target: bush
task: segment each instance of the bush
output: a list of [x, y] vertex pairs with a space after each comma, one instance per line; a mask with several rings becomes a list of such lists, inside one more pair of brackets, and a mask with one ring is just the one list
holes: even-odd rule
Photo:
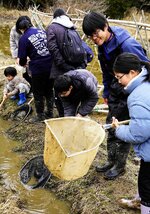
[[136, 0], [138, 1], [132, 0], [107, 0], [108, 2], [109, 7], [108, 8], [106, 12], [106, 15], [110, 17], [111, 18], [118, 18], [118, 19], [123, 17], [124, 16], [124, 12], [128, 9], [132, 7], [139, 7], [141, 4], [141, 0]]
[[19, 9], [27, 9], [30, 7], [28, 6], [36, 5], [38, 6], [39, 4], [41, 10], [42, 7], [42, 9], [47, 7], [49, 6], [53, 6], [54, 1], [52, 0], [25, 0], [27, 1], [23, 0], [2, 0], [4, 1], [0, 1], [0, 5], [5, 7]]

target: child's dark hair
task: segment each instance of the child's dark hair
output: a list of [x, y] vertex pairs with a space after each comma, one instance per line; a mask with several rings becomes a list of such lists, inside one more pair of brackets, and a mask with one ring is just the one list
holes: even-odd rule
[[14, 78], [17, 74], [17, 70], [13, 67], [7, 67], [4, 71], [4, 75], [7, 77], [9, 75], [13, 76]]
[[55, 18], [59, 17], [63, 15], [66, 15], [65, 11], [63, 9], [59, 8], [55, 10], [53, 16], [53, 18]]
[[148, 73], [145, 79], [146, 81], [147, 79], [150, 83], [150, 63], [143, 61], [141, 61], [137, 55], [130, 53], [126, 53], [128, 52], [124, 53], [123, 53], [118, 56], [115, 61], [113, 67], [113, 71], [116, 73], [120, 73], [127, 74], [131, 71], [129, 70], [134, 70], [140, 72], [142, 71], [142, 67], [145, 66], [146, 70], [147, 68]]
[[97, 29], [100, 29], [104, 31], [104, 28], [107, 24], [109, 27], [108, 22], [104, 15], [100, 13], [95, 12], [91, 12], [86, 15], [85, 16], [83, 20], [82, 27], [84, 33], [88, 36], [92, 36], [92, 34], [96, 32]]
[[68, 91], [71, 85], [72, 85], [72, 81], [70, 77], [67, 75], [61, 75], [57, 77], [54, 82], [54, 88], [56, 92], [57, 90], [57, 93], [62, 93], [60, 92]]
[[16, 24], [16, 30], [20, 35], [21, 33], [20, 29], [21, 30], [25, 30], [33, 26], [31, 22], [31, 19], [27, 16], [20, 16], [17, 21]]

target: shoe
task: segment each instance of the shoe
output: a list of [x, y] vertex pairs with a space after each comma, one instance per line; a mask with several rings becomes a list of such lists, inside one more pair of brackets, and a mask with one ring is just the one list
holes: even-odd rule
[[102, 166], [96, 166], [96, 171], [99, 172], [105, 172], [111, 168], [112, 168], [114, 164], [112, 163], [114, 162], [107, 162]]
[[16, 104], [19, 106], [25, 103], [26, 101], [26, 97], [25, 93], [21, 93], [19, 94], [19, 98], [20, 98], [18, 103]]
[[140, 205], [141, 201], [140, 198], [136, 198], [132, 199], [121, 199], [118, 201], [120, 206], [126, 208], [136, 209], [140, 209]]
[[29, 123], [33, 123], [44, 122], [45, 118], [44, 114], [39, 114], [29, 119]]
[[16, 97], [18, 96], [14, 95], [9, 98], [12, 100], [16, 100], [18, 98]]
[[106, 180], [113, 180], [117, 178], [119, 176], [125, 173], [125, 168], [121, 167], [123, 168], [118, 168], [115, 164], [113, 167], [105, 172], [104, 177]]

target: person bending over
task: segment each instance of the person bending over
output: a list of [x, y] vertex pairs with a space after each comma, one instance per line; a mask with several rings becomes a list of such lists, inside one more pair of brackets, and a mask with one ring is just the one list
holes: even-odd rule
[[54, 88], [55, 90], [58, 94], [62, 101], [62, 102], [64, 109], [64, 116], [77, 116], [82, 117], [86, 116], [91, 113], [98, 100], [97, 85], [98, 83], [96, 77], [90, 72], [84, 69], [76, 69], [78, 70], [73, 70], [66, 73], [57, 77], [54, 82]]
[[4, 71], [4, 75], [5, 75], [7, 80], [6, 81], [4, 88], [3, 96], [3, 100], [5, 100], [10, 97], [13, 99], [16, 99], [18, 94], [19, 97], [19, 100], [17, 104], [19, 106], [26, 102], [26, 95], [29, 93], [31, 85], [22, 77], [17, 76], [17, 72], [15, 68], [13, 67], [7, 67]]

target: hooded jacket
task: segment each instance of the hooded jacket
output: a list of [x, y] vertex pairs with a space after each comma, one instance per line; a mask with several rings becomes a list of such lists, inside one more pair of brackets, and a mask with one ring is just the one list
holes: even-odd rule
[[66, 62], [63, 56], [63, 48], [64, 36], [66, 28], [72, 29], [71, 28], [75, 29], [73, 23], [68, 16], [64, 15], [61, 16], [53, 19], [51, 24], [48, 27], [46, 31], [47, 33], [48, 48], [51, 54], [52, 54], [53, 60], [52, 65], [50, 78], [55, 78], [59, 75], [63, 74], [68, 71], [76, 69], [75, 67], [71, 65]]
[[98, 58], [100, 62], [102, 70], [104, 87], [103, 96], [104, 98], [108, 98], [109, 112], [107, 119], [108, 124], [111, 120], [112, 116], [114, 116], [119, 120], [124, 120], [129, 118], [127, 106], [127, 98], [128, 94], [125, 92], [123, 87], [119, 84], [117, 79], [114, 77], [113, 70], [113, 64], [115, 60], [118, 55], [124, 52], [129, 52], [138, 55], [139, 58], [144, 61], [149, 61], [145, 54], [144, 50], [140, 44], [132, 37], [130, 35], [127, 31], [119, 27], [113, 26], [115, 27], [110, 27], [110, 31], [112, 32], [113, 36], [109, 41], [104, 43], [103, 45], [98, 47]]
[[146, 77], [147, 73], [147, 71], [145, 67], [143, 67], [141, 73], [137, 76], [129, 83], [125, 89], [129, 94], [127, 103], [128, 105], [130, 116], [130, 121], [129, 125], [123, 125], [119, 126], [116, 130], [116, 136], [127, 143], [130, 142], [133, 144], [135, 152], [139, 158], [143, 159], [146, 162], [150, 162], [150, 133], [149, 129], [150, 125], [150, 95], [149, 91], [150, 87], [150, 82], [146, 81], [144, 81]]
[[73, 89], [68, 97], [63, 97], [62, 100], [64, 108], [64, 116], [74, 116], [78, 113], [82, 115], [83, 116], [85, 116], [90, 113], [96, 104], [98, 100], [97, 86], [98, 82], [95, 76], [90, 72], [85, 69], [76, 69], [78, 70], [73, 70], [66, 73], [65, 75], [67, 75], [71, 77]]
[[10, 49], [12, 57], [13, 58], [17, 58], [18, 56], [18, 47], [19, 39], [21, 38], [21, 34], [17, 33], [16, 28], [16, 26], [14, 26], [11, 28], [10, 35]]
[[110, 27], [110, 29], [113, 35], [112, 39], [111, 39], [107, 42], [106, 42], [101, 46], [98, 47], [98, 58], [100, 62], [103, 74], [103, 78], [104, 90], [103, 96], [104, 98], [108, 98], [111, 89], [110, 87], [111, 83], [114, 78], [113, 71], [113, 64], [115, 60], [118, 55], [124, 52], [127, 52], [135, 54], [142, 60], [145, 61], [149, 61], [141, 45], [132, 37], [130, 35], [127, 31], [119, 27], [113, 26], [115, 27]]

